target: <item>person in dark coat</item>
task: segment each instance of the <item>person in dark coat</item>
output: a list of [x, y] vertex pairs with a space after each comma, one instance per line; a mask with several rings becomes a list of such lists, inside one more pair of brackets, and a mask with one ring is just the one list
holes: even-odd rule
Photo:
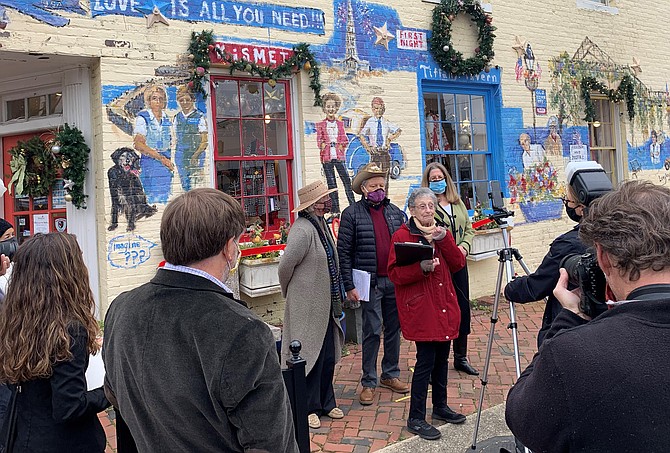
[[432, 381], [432, 418], [452, 423], [463, 423], [466, 417], [451, 410], [447, 404], [447, 366], [451, 341], [458, 337], [461, 318], [456, 292], [452, 282], [452, 274], [465, 266], [465, 257], [457, 246], [452, 235], [443, 227], [437, 225], [434, 218], [437, 198], [429, 188], [418, 188], [410, 196], [407, 203], [412, 217], [392, 236], [392, 243], [419, 243], [433, 247], [433, 259], [401, 266], [397, 264], [395, 248], [391, 246], [388, 267], [389, 277], [395, 285], [399, 317], [404, 338], [416, 342], [416, 363], [412, 379], [410, 409], [407, 424], [408, 431], [428, 440], [435, 440], [441, 436], [440, 431], [426, 422], [426, 403], [429, 381]]
[[[580, 203], [571, 185], [574, 181], [574, 174], [581, 169], [591, 168], [596, 169], [602, 167], [594, 162], [573, 162], [569, 164], [567, 194], [563, 200], [567, 216], [577, 224], [569, 231], [558, 237], [553, 241], [547, 254], [537, 269], [532, 274], [517, 277], [505, 286], [504, 295], [507, 300], [518, 303], [527, 303], [548, 298], [542, 319], [542, 324], [537, 339], [538, 349], [542, 343], [552, 323], [562, 308], [560, 303], [552, 293], [558, 281], [561, 261], [567, 256], [584, 253], [586, 248], [579, 239], [579, 223], [583, 216], [586, 206]], [[576, 287], [570, 284], [570, 290]]]
[[[394, 286], [387, 274], [388, 256], [391, 245], [391, 236], [404, 222], [405, 214], [387, 198], [385, 190], [387, 172], [382, 171], [376, 164], [372, 163], [365, 166], [354, 178], [352, 188], [355, 193], [363, 195], [362, 199], [346, 208], [343, 212], [340, 221], [337, 246], [341, 274], [347, 299], [355, 303], [360, 303], [360, 296], [353, 282], [352, 270], [356, 269], [370, 273], [371, 282], [370, 293], [370, 300], [362, 302], [363, 335], [362, 354], [362, 374], [361, 383], [363, 388], [359, 396], [359, 402], [363, 405], [371, 405], [374, 399], [375, 391], [378, 384], [399, 393], [408, 393], [409, 387], [399, 379], [400, 324], [399, 324]], [[377, 360], [382, 332], [384, 336], [384, 350], [381, 379], [377, 379]]]
[[139, 451], [240, 452], [254, 450], [282, 453], [297, 453], [291, 409], [280, 368], [275, 341], [267, 325], [241, 302], [234, 299], [232, 292], [223, 282], [237, 267], [241, 254], [238, 243], [245, 228], [244, 214], [238, 202], [228, 195], [215, 189], [197, 188], [177, 197], [168, 204], [162, 218], [160, 232], [163, 255], [167, 261], [150, 282], [118, 296], [112, 303], [106, 315], [103, 355], [106, 371], [105, 386], [110, 399], [123, 415]]
[[66, 233], [36, 234], [24, 243], [14, 255], [12, 280], [0, 312], [0, 354], [0, 381], [10, 384], [13, 394], [0, 434], [6, 452], [81, 453], [103, 453], [106, 447], [106, 435], [96, 414], [110, 406], [102, 387], [88, 391], [85, 375], [90, 354], [98, 351], [100, 347], [96, 340], [100, 328], [93, 314], [95, 305], [81, 251], [74, 236]]
[[594, 247], [598, 264], [606, 277], [610, 295], [616, 302], [608, 302], [609, 310], [591, 320], [581, 309], [579, 296], [568, 290], [566, 269], [560, 269], [560, 278], [554, 293], [564, 308], [555, 319], [540, 349], [507, 396], [506, 421], [513, 434], [533, 452], [623, 452], [665, 452], [670, 445], [670, 393], [667, 388], [670, 350], [670, 189], [645, 181], [630, 181], [592, 203], [580, 226], [580, 237], [584, 243]]

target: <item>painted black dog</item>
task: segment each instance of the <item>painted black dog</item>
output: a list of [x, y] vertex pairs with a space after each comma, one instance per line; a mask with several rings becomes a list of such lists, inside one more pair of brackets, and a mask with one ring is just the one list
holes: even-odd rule
[[111, 231], [117, 229], [119, 210], [124, 213], [128, 222], [127, 231], [133, 231], [135, 227], [135, 222], [144, 217], [149, 217], [157, 212], [156, 206], [148, 205], [142, 184], [139, 178], [140, 166], [140, 157], [133, 149], [126, 147], [115, 149], [111, 156], [115, 165], [108, 170], [108, 178], [112, 202], [111, 223], [107, 230]]

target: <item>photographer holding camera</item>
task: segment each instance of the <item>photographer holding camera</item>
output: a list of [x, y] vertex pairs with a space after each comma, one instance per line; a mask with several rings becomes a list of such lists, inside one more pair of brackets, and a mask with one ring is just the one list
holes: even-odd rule
[[[593, 161], [586, 162], [571, 162], [566, 166], [567, 180], [567, 194], [563, 200], [568, 218], [578, 223], [571, 230], [558, 237], [553, 241], [547, 254], [535, 272], [529, 275], [517, 277], [505, 286], [504, 295], [507, 300], [518, 303], [525, 303], [532, 302], [547, 298], [547, 302], [542, 319], [542, 324], [537, 340], [539, 348], [553, 321], [561, 310], [561, 305], [552, 292], [558, 281], [560, 264], [563, 258], [570, 255], [584, 253], [586, 248], [579, 239], [579, 223], [591, 199], [581, 199], [572, 185], [582, 180], [576, 177], [581, 173], [587, 173], [593, 176], [596, 172], [607, 178], [602, 166]], [[612, 189], [610, 184], [608, 190]]]
[[564, 308], [554, 321], [540, 349], [508, 395], [506, 411], [507, 425], [518, 439], [535, 452], [583, 451], [594, 452], [666, 452], [670, 443], [670, 393], [667, 389], [667, 377], [670, 373], [670, 215], [670, 189], [645, 181], [630, 181], [592, 203], [580, 226], [580, 239], [595, 250], [598, 264], [605, 276], [609, 294], [618, 302], [608, 302], [609, 310], [591, 320], [583, 311], [579, 291], [568, 291], [568, 273], [562, 268], [554, 294]]

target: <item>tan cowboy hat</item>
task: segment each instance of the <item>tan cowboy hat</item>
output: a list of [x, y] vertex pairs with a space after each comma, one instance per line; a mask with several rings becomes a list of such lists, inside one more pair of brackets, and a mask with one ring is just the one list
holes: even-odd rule
[[296, 212], [301, 211], [318, 202], [318, 200], [331, 193], [337, 191], [337, 188], [332, 189], [328, 189], [326, 185], [321, 181], [315, 181], [298, 190], [298, 196], [300, 204], [291, 212]]
[[371, 178], [380, 176], [386, 178], [387, 172], [382, 170], [376, 163], [369, 163], [364, 167], [360, 170], [354, 178], [352, 184], [352, 190], [356, 193], [362, 195], [361, 186], [363, 182]]

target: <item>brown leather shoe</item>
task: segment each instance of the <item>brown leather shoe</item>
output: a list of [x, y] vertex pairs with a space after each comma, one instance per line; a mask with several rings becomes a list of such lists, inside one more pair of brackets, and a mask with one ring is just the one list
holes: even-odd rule
[[397, 378], [393, 378], [389, 379], [380, 379], [380, 386], [388, 388], [398, 393], [408, 393], [410, 389], [408, 385], [402, 382]]
[[361, 405], [371, 405], [373, 401], [375, 392], [375, 388], [369, 387], [364, 387], [359, 396], [359, 401]]

